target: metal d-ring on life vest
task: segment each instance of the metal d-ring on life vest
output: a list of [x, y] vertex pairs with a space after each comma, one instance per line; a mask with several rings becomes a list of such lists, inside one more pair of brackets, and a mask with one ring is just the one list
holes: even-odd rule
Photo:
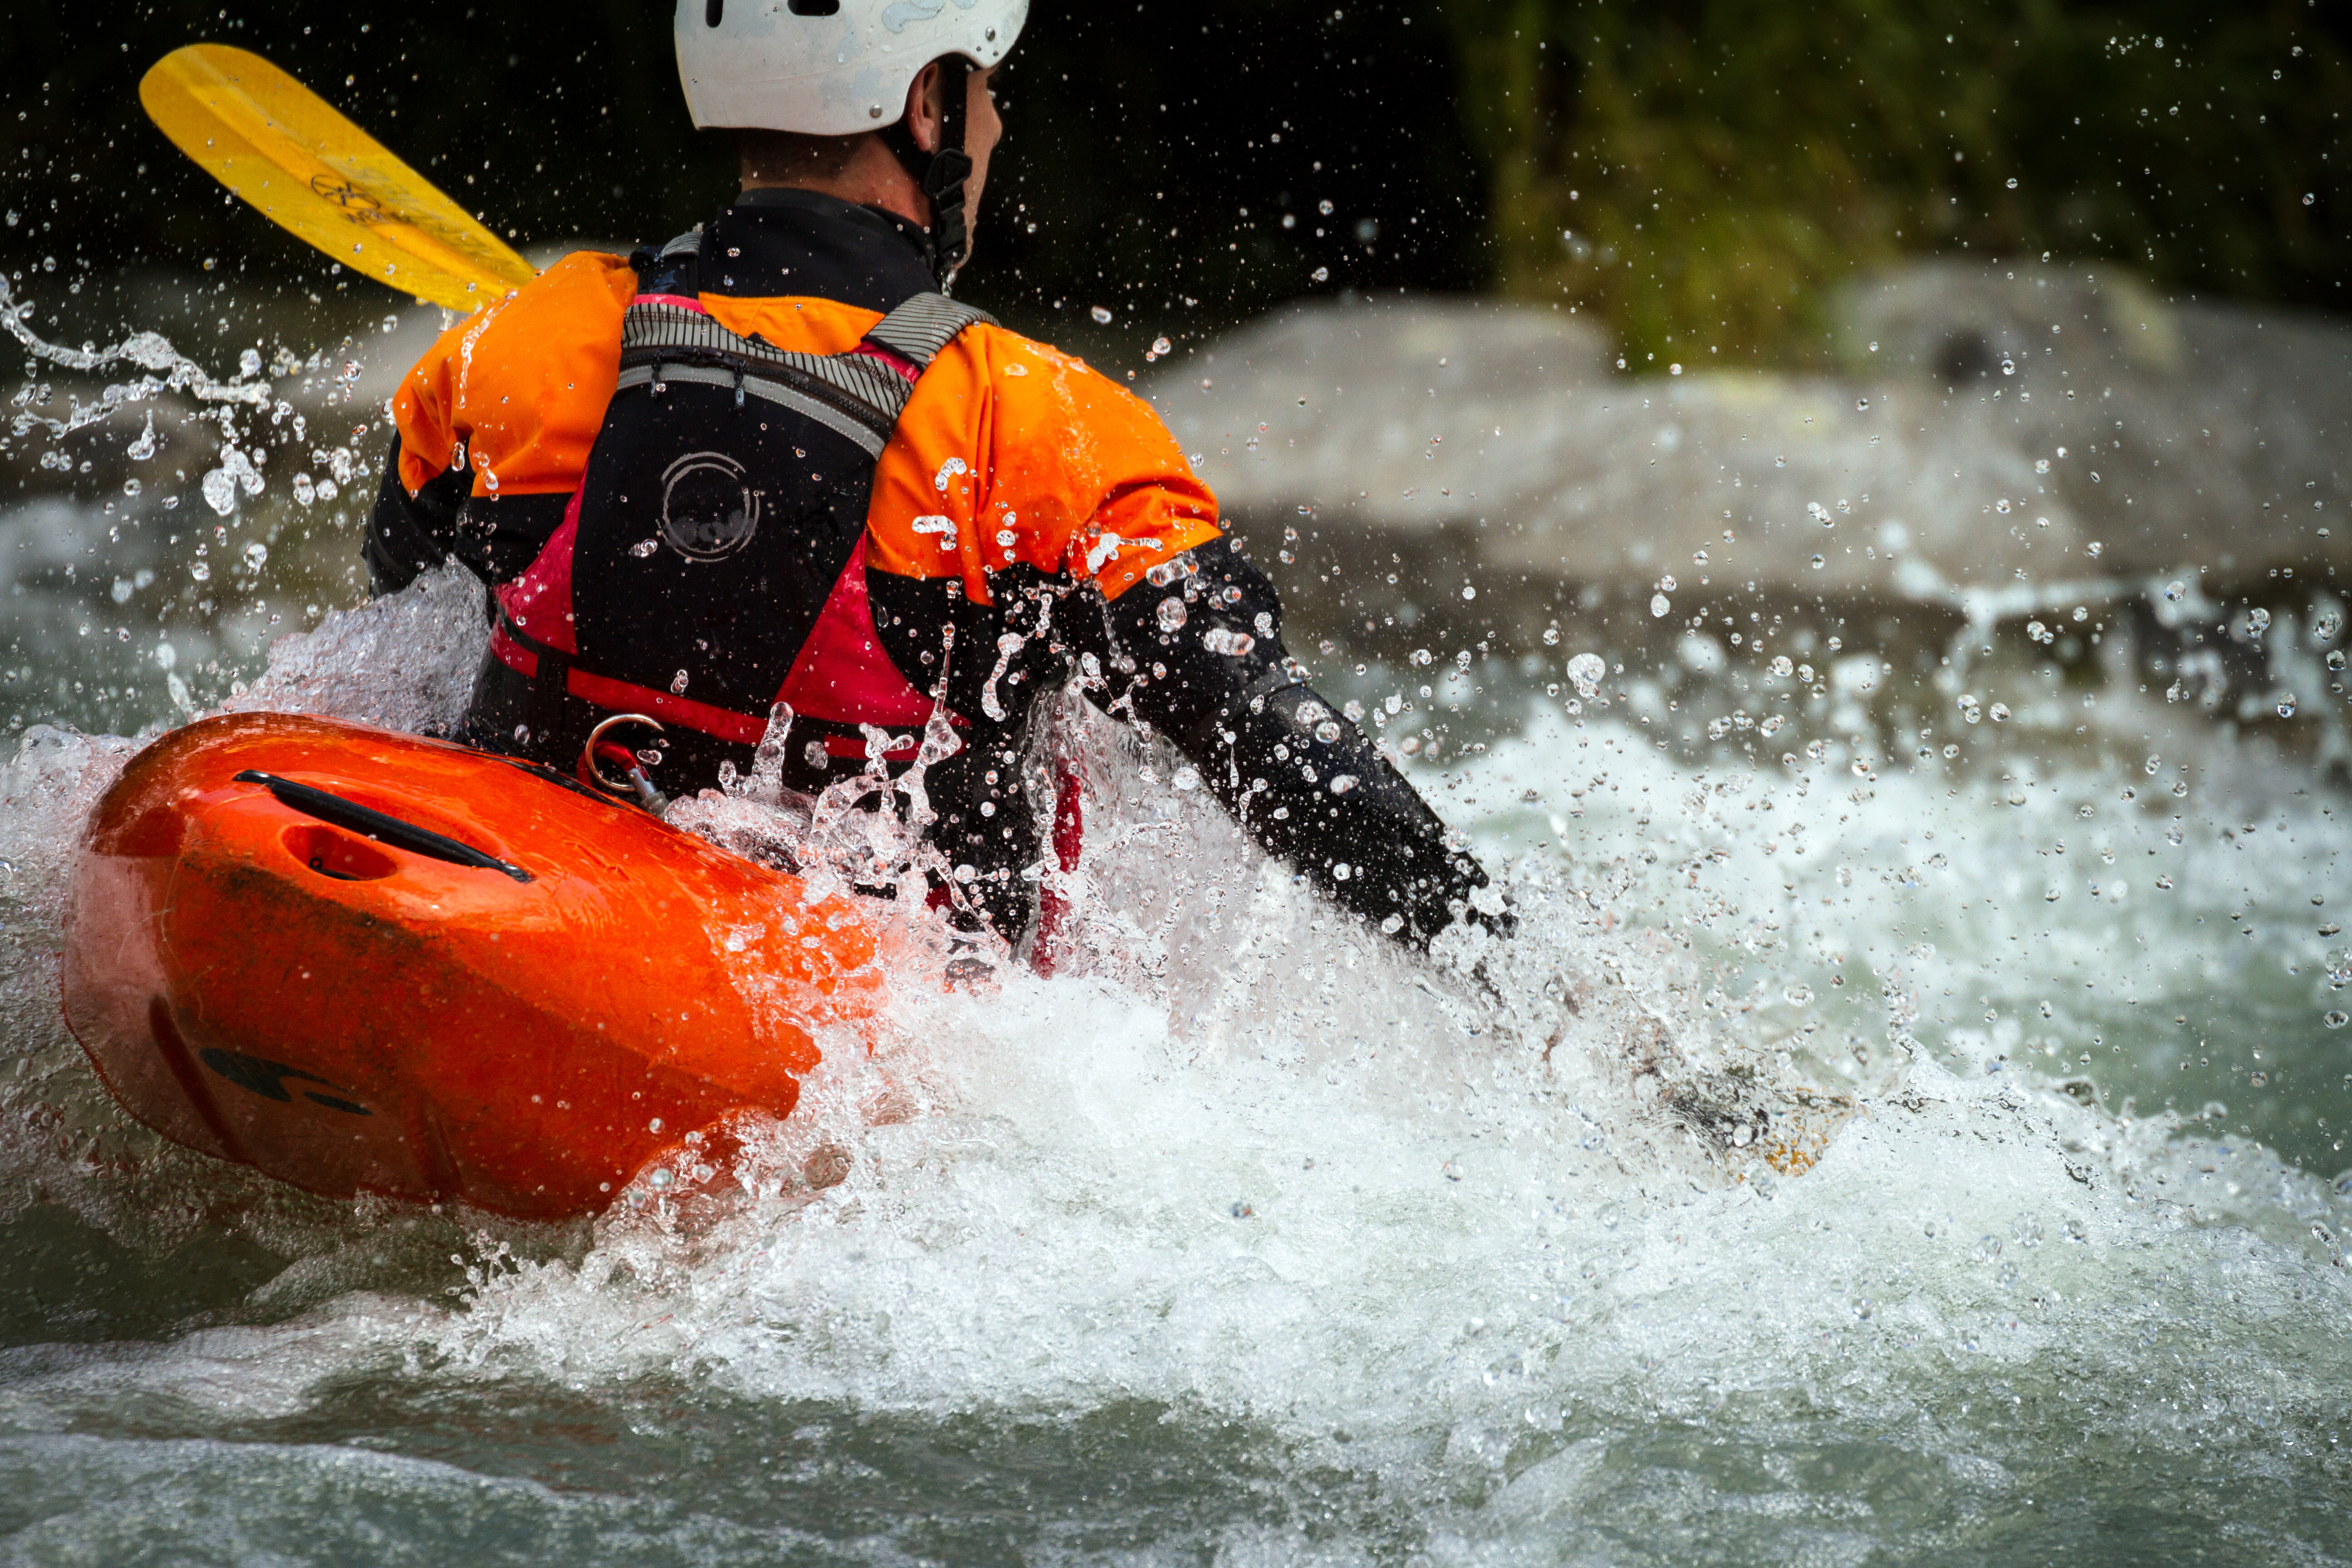
[[919, 376], [948, 342], [986, 314], [932, 292], [915, 295], [890, 311], [848, 353], [828, 355], [787, 351], [730, 331], [704, 309], [694, 285], [705, 237], [685, 235], [640, 265], [640, 291], [624, 314], [618, 386], [563, 521], [528, 571], [497, 591], [497, 624], [467, 727], [478, 741], [564, 766], [593, 723], [615, 711], [647, 713], [683, 732], [666, 788], [708, 786], [721, 762], [761, 742], [776, 704], [790, 707], [803, 777], [835, 759], [862, 766], [869, 751], [862, 725], [888, 730], [885, 759], [911, 761], [934, 704], [937, 673], [900, 668], [878, 635], [867, 590], [864, 531], [875, 467]]

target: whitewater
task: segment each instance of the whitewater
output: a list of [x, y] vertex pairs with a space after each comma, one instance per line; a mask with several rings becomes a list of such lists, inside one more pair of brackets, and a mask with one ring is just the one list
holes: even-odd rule
[[[2349, 1559], [2352, 1161], [2342, 907], [2347, 834], [2341, 770], [2116, 678], [2080, 698], [1989, 665], [1965, 679], [1981, 715], [1853, 630], [1811, 689], [1701, 631], [1643, 660], [1560, 617], [1558, 639], [1414, 652], [1293, 637], [1328, 689], [1393, 741], [1424, 719], [1452, 725], [1409, 774], [1476, 847], [1519, 923], [1510, 942], [1457, 930], [1419, 956], [1337, 913], [1247, 844], [1171, 750], [1063, 698], [1041, 743], [1083, 779], [1087, 836], [1052, 976], [1005, 954], [979, 990], [903, 989], [871, 1054], [833, 1051], [791, 1120], [753, 1138], [734, 1186], [688, 1166], [650, 1173], [599, 1220], [559, 1226], [308, 1195], [163, 1142], [112, 1108], [57, 1013], [58, 908], [79, 824], [141, 741], [198, 709], [270, 708], [428, 731], [455, 718], [483, 648], [481, 591], [454, 567], [373, 603], [292, 576], [299, 532], [346, 552], [357, 537], [272, 494], [173, 514], [88, 500], [22, 503], [0, 521], [50, 566], [17, 569], [19, 658], [90, 688], [18, 731], [0, 785], [0, 1562], [1578, 1563], [2221, 1560], [2315, 1564]], [[200, 540], [241, 585], [197, 628], [63, 567], [137, 515], [127, 552], [184, 578]], [[2321, 658], [2325, 609], [2270, 631], [2283, 658]], [[677, 820], [723, 836], [735, 803], [686, 802]], [[220, 400], [249, 447], [271, 399]]]

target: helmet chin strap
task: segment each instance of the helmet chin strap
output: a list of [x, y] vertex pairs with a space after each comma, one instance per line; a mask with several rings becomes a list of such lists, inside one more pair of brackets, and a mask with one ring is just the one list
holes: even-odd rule
[[964, 205], [965, 185], [974, 165], [965, 148], [965, 110], [970, 62], [961, 55], [950, 55], [939, 60], [945, 94], [940, 149], [927, 155], [919, 147], [904, 120], [880, 132], [884, 142], [919, 185], [931, 205], [934, 218], [930, 233], [931, 267], [943, 292], [949, 289], [970, 249]]

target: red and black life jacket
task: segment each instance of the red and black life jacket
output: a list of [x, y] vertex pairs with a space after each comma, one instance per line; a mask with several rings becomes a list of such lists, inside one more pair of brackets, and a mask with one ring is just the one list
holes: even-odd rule
[[932, 292], [905, 300], [848, 354], [789, 353], [727, 331], [704, 310], [693, 283], [706, 234], [698, 231], [656, 252], [624, 319], [620, 379], [583, 476], [558, 529], [526, 573], [497, 590], [497, 627], [467, 727], [477, 740], [568, 767], [594, 723], [614, 713], [646, 713], [670, 728], [661, 776], [674, 790], [717, 784], [724, 762], [744, 770], [779, 706], [790, 715], [789, 781], [805, 789], [867, 763], [866, 725], [891, 731], [886, 756], [910, 760], [940, 687], [940, 657], [919, 628], [894, 639], [910, 669], [891, 656], [867, 590], [864, 541], [874, 467], [918, 378], [942, 347], [984, 313]]

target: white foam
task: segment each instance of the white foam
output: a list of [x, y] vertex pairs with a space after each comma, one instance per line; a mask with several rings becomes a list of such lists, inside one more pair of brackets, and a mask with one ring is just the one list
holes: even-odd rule
[[[2169, 846], [2168, 817], [2118, 798], [2147, 777], [2094, 765], [1979, 783], [1829, 752], [1790, 768], [1691, 770], [1631, 727], [1538, 713], [1523, 737], [1423, 785], [1449, 817], [1476, 829], [1523, 925], [1511, 943], [1455, 932], [1423, 960], [1331, 910], [1249, 846], [1160, 748], [1074, 709], [1056, 722], [1087, 789], [1088, 841], [1056, 977], [1040, 980], [999, 953], [997, 984], [977, 994], [906, 984], [874, 1058], [835, 1047], [786, 1127], [752, 1137], [749, 1199], [688, 1203], [642, 1186], [575, 1249], [488, 1236], [459, 1301], [385, 1303], [348, 1254], [370, 1216], [281, 1210], [269, 1234], [289, 1251], [341, 1260], [288, 1291], [308, 1315], [14, 1380], [6, 1419], [20, 1431], [104, 1418], [128, 1382], [179, 1400], [299, 1405], [352, 1367], [403, 1363], [439, 1384], [523, 1378], [599, 1391], [676, 1378], [779, 1409], [794, 1401], [935, 1419], [976, 1411], [1048, 1420], [1139, 1402], [1179, 1420], [1267, 1431], [1293, 1473], [1364, 1474], [1441, 1559], [1506, 1560], [1594, 1508], [1667, 1509], [1610, 1458], [1623, 1432], [1692, 1429], [1770, 1448], [1807, 1422], [1901, 1441], [1984, 1497], [2029, 1458], [2130, 1447], [2249, 1469], [2319, 1463], [2352, 1369], [2343, 1201], [2256, 1147], [2119, 1117], [2056, 1091], [2072, 1063], [2026, 1072], [2026, 1025], [1977, 1028], [1956, 1011], [1997, 984], [2005, 1005], [2084, 964], [2096, 985], [2171, 1006], [2182, 955], [2227, 966], [2193, 925], [2267, 877], [2277, 899], [2343, 836], [2325, 809], [2281, 799], [2257, 835]], [[479, 598], [447, 576], [284, 642], [247, 699], [414, 726], [447, 718], [446, 686], [479, 656]], [[29, 740], [10, 773], [11, 931], [39, 931], [73, 824], [128, 748], [47, 732]], [[1772, 1507], [1811, 1517], [1857, 1496], [1843, 1483], [1790, 1476]], [[1235, 1562], [1297, 1554], [1284, 1531], [1236, 1525], [1221, 1548]], [[2136, 869], [2122, 903], [2089, 895], [2105, 849]], [[29, 1018], [44, 966], [16, 963], [11, 1007]], [[1822, 1525], [1830, 1557], [1879, 1537]], [[2060, 836], [2072, 879], [2044, 900]], [[1734, 1507], [1711, 1492], [1676, 1517]]]

